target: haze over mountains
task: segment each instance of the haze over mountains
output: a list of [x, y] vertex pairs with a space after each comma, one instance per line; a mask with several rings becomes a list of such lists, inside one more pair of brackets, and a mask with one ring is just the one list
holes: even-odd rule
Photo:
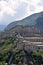
[[3, 31], [5, 29], [6, 25], [0, 25], [0, 31]]

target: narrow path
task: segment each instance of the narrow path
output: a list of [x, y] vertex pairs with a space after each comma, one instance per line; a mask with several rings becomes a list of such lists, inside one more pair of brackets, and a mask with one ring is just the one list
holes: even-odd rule
[[11, 65], [12, 61], [13, 61], [14, 55], [12, 55], [9, 60], [8, 65]]
[[31, 56], [29, 54], [26, 50], [24, 50], [26, 59], [27, 62], [25, 63], [28, 65], [30, 65], [29, 62], [31, 60]]

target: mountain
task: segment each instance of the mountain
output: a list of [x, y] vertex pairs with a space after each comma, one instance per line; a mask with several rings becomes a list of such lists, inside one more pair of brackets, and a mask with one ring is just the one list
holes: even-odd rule
[[17, 25], [19, 25], [31, 27], [36, 27], [42, 29], [43, 27], [43, 12], [39, 12], [41, 13], [36, 13], [23, 19], [18, 21], [15, 21], [9, 24], [6, 28], [6, 30], [8, 30], [16, 26]]
[[4, 25], [0, 25], [0, 31], [3, 31], [4, 30], [6, 26]]
[[39, 12], [41, 13], [36, 13], [21, 20], [10, 23], [5, 29], [3, 33], [0, 34], [0, 37], [12, 36], [20, 34], [22, 36], [26, 36], [24, 37], [29, 36], [39, 36], [43, 34], [43, 12]]

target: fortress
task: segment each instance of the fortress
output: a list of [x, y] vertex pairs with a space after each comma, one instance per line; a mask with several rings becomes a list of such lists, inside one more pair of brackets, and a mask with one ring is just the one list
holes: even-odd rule
[[20, 48], [21, 50], [24, 49], [28, 51], [43, 51], [43, 37], [22, 37], [19, 35], [17, 36], [18, 40], [17, 46], [19, 50]]

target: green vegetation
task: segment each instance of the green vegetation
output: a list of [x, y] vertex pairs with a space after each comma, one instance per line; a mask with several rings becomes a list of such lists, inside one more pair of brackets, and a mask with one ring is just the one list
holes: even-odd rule
[[30, 53], [31, 59], [29, 62], [30, 65], [43, 65], [43, 51], [35, 51]]
[[15, 54], [14, 63], [18, 65], [23, 65], [23, 63], [24, 51], [21, 51], [17, 50], [13, 53]]
[[11, 55], [10, 50], [16, 45], [15, 40], [16, 42], [16, 37], [7, 37], [5, 38], [0, 40], [0, 65], [6, 65], [6, 64], [8, 61]]
[[[0, 65], [9, 65], [7, 64], [9, 62], [9, 59], [10, 59], [11, 55], [14, 54], [15, 56], [13, 63], [17, 64], [17, 65], [23, 65], [23, 55], [24, 55], [24, 52], [21, 50], [20, 52], [19, 50], [16, 49], [17, 50], [13, 49], [16, 46], [16, 37], [6, 37], [6, 38], [0, 40]], [[13, 49], [13, 50], [12, 50]]]
[[[26, 55], [24, 54], [28, 55], [28, 59], [29, 59], [28, 63], [30, 63], [27, 65], [43, 65], [43, 51], [36, 51], [28, 53], [29, 51], [26, 53], [23, 51], [25, 50], [19, 50], [14, 48], [16, 45], [17, 40], [16, 37], [7, 37], [5, 38], [0, 40], [0, 65], [8, 65], [9, 60], [13, 53], [14, 56], [12, 61], [13, 63], [14, 64], [19, 65], [23, 65], [24, 59], [24, 55]], [[27, 59], [27, 58], [26, 57], [26, 59]]]
[[3, 60], [3, 62], [0, 62], [0, 65], [7, 65], [7, 62], [6, 64]]

